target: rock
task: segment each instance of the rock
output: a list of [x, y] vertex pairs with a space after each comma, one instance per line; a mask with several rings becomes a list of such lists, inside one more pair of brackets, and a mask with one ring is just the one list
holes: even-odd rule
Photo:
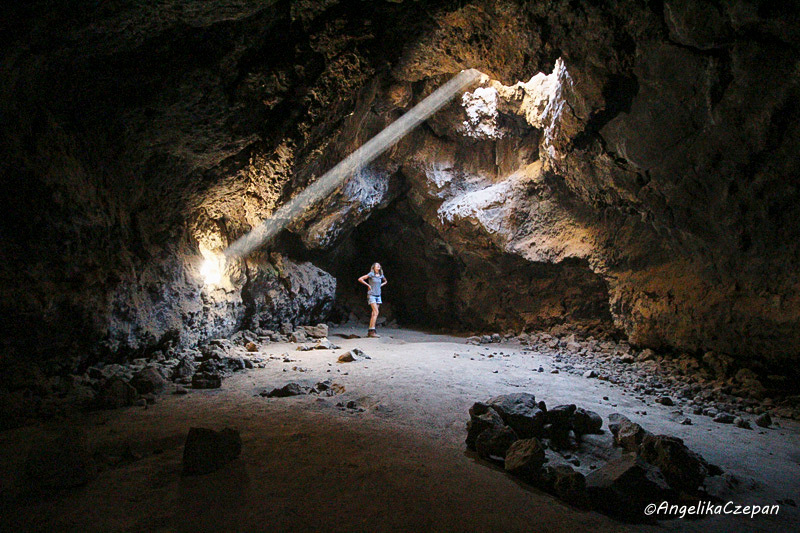
[[478, 454], [481, 458], [490, 460], [501, 461], [505, 459], [507, 452], [510, 447], [518, 438], [515, 432], [510, 428], [506, 426], [494, 427], [486, 429], [479, 434], [475, 441], [475, 447]]
[[258, 348], [257, 344], [251, 341], [246, 343], [245, 347], [248, 352], [257, 352]]
[[481, 344], [481, 337], [479, 336], [471, 336], [466, 339], [466, 344], [477, 345]]
[[487, 344], [492, 342], [492, 337], [488, 335], [483, 335], [482, 337], [481, 335], [480, 342], [482, 344]]
[[179, 386], [176, 386], [173, 392], [173, 394], [178, 395], [184, 395], [188, 394], [188, 390], [182, 386], [178, 385]]
[[571, 466], [567, 464], [560, 464], [556, 466], [546, 466], [543, 476], [548, 480], [548, 485], [552, 486], [552, 491], [561, 499], [580, 508], [587, 507], [589, 501], [586, 491], [585, 477]]
[[339, 349], [339, 346], [332, 343], [326, 338], [322, 338], [324, 339], [319, 339], [313, 347], [315, 349], [325, 349], [332, 350]]
[[635, 359], [633, 355], [629, 354], [625, 354], [618, 358], [617, 361], [624, 364], [630, 364], [634, 363]]
[[197, 372], [192, 378], [192, 388], [197, 389], [215, 389], [221, 387], [221, 376], [209, 373]]
[[626, 417], [618, 413], [613, 413], [609, 418], [609, 428], [614, 436], [614, 443], [629, 452], [638, 453], [639, 446], [647, 434], [650, 434], [638, 424], [632, 422]]
[[279, 332], [283, 335], [287, 336], [291, 334], [294, 330], [293, 325], [289, 322], [282, 322], [279, 328]]
[[351, 362], [367, 359], [372, 359], [358, 348], [354, 348], [338, 357], [338, 362], [342, 363]]
[[674, 402], [671, 397], [667, 396], [661, 396], [655, 400], [656, 402], [665, 406], [674, 406]]
[[733, 423], [736, 417], [729, 413], [724, 412], [720, 412], [713, 417], [713, 421], [719, 423], [728, 424]]
[[60, 436], [54, 439], [36, 440], [25, 458], [24, 471], [26, 480], [38, 489], [59, 489], [75, 487], [84, 485], [96, 476], [97, 470], [87, 445], [85, 435], [76, 428], [67, 428]]
[[692, 422], [690, 418], [683, 418], [680, 422], [681, 425], [692, 425]]
[[551, 424], [556, 427], [568, 429], [571, 429], [572, 425], [572, 417], [577, 409], [574, 404], [569, 404], [565, 405], [560, 405], [553, 407], [546, 412], [546, 423]]
[[597, 374], [595, 370], [588, 370], [583, 373], [583, 377], [586, 378], [593, 378], [597, 377]]
[[513, 429], [522, 438], [540, 437], [545, 421], [545, 414], [538, 406], [534, 395], [527, 393], [513, 393], [494, 397], [486, 403], [493, 407], [500, 415], [505, 423]]
[[184, 446], [183, 461], [183, 475], [190, 475], [206, 474], [217, 470], [240, 455], [241, 451], [241, 440], [238, 430], [226, 428], [218, 432], [211, 429], [194, 427], [189, 430]]
[[290, 342], [295, 343], [300, 343], [307, 342], [308, 338], [304, 331], [300, 330], [290, 333], [289, 338]]
[[768, 428], [772, 424], [772, 420], [770, 415], [768, 412], [764, 412], [755, 418], [755, 423], [760, 427]]
[[272, 398], [276, 397], [280, 398], [308, 394], [309, 390], [306, 388], [294, 382], [286, 385], [280, 388], [275, 388], [269, 392], [262, 392], [261, 395]]
[[315, 326], [303, 326], [306, 335], [313, 338], [327, 338], [329, 333], [329, 329], [327, 324], [321, 323]]
[[737, 427], [744, 429], [752, 429], [750, 422], [740, 417], [736, 417], [734, 420], [733, 424]]
[[502, 341], [502, 338], [499, 333], [495, 333], [491, 335], [491, 342], [496, 343], [498, 343]]
[[139, 394], [158, 393], [162, 392], [166, 387], [168, 383], [157, 369], [153, 367], [146, 367], [134, 375], [130, 382], [131, 385], [136, 389]]
[[98, 407], [109, 409], [113, 409], [133, 405], [138, 396], [136, 389], [127, 382], [118, 377], [111, 377], [102, 387], [97, 397]]
[[595, 508], [606, 514], [629, 521], [641, 520], [644, 516], [642, 512], [647, 504], [673, 499], [675, 495], [667, 483], [659, 469], [633, 454], [626, 454], [621, 457], [610, 461], [588, 474], [585, 480], [587, 492]]
[[185, 382], [190, 382], [196, 371], [197, 365], [191, 358], [185, 357], [179, 361], [179, 362], [173, 369], [172, 378], [174, 381]]
[[642, 351], [636, 358], [636, 362], [642, 362], [651, 360], [655, 359], [655, 352], [649, 348]]
[[592, 411], [586, 410], [582, 408], [576, 408], [576, 409], [572, 416], [571, 422], [572, 428], [576, 435], [577, 436], [588, 434], [596, 434], [601, 433], [602, 423], [602, 417], [598, 414]]
[[708, 473], [707, 464], [703, 458], [694, 452], [688, 449], [680, 438], [663, 435], [653, 435], [648, 433], [644, 438], [639, 449], [639, 456], [646, 461], [658, 467], [669, 485], [676, 490], [694, 493], [702, 483]]
[[545, 451], [538, 439], [534, 438], [517, 440], [512, 443], [506, 454], [504, 467], [506, 471], [525, 480], [530, 480], [538, 476], [542, 466], [545, 461]]
[[500, 428], [505, 426], [503, 420], [494, 408], [482, 403], [475, 403], [470, 409], [470, 420], [467, 424], [467, 431], [466, 444], [468, 449], [475, 450], [476, 439], [484, 430], [492, 428]]

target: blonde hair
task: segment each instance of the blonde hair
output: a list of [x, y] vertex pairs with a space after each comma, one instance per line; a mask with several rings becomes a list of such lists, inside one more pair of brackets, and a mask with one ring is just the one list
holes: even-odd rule
[[373, 263], [370, 269], [370, 272], [374, 272], [376, 264], [378, 266], [379, 266], [380, 275], [383, 276], [383, 272], [382, 268], [378, 262], [374, 262], [376, 263]]

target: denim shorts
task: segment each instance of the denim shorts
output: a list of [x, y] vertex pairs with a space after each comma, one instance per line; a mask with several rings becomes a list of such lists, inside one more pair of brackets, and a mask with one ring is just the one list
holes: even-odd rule
[[381, 296], [378, 296], [368, 295], [368, 304], [374, 304], [372, 303], [378, 304], [382, 304]]

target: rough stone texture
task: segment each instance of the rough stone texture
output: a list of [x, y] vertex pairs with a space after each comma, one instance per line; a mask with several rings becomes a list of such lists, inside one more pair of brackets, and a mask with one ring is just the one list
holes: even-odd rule
[[510, 447], [518, 438], [514, 430], [505, 426], [500, 427], [491, 427], [486, 429], [479, 434], [475, 441], [475, 447], [478, 454], [481, 458], [499, 461], [504, 460]]
[[545, 413], [539, 408], [534, 395], [527, 393], [514, 393], [494, 397], [486, 403], [499, 413], [505, 423], [509, 426], [522, 438], [529, 438], [541, 436], [541, 432], [545, 421]]
[[670, 486], [677, 490], [694, 493], [702, 483], [708, 473], [708, 467], [704, 459], [686, 447], [681, 439], [672, 436], [647, 434], [644, 438], [639, 449], [640, 457], [659, 468]]
[[645, 518], [643, 512], [647, 504], [655, 502], [668, 501], [675, 497], [675, 493], [670, 488], [658, 468], [631, 454], [627, 454], [620, 458], [610, 461], [586, 476], [586, 489], [595, 507], [607, 514], [625, 519], [639, 521]]
[[[58, 359], [70, 371], [97, 359], [118, 360], [177, 345], [192, 346], [241, 328], [321, 322], [332, 309], [335, 281], [306, 258], [348, 281], [368, 267], [365, 250], [386, 258], [406, 283], [388, 286], [399, 317], [426, 322], [445, 315], [451, 327], [546, 326], [568, 322], [622, 330], [634, 345], [714, 353], [791, 372], [800, 347], [800, 287], [796, 278], [800, 253], [800, 190], [797, 148], [800, 143], [797, 5], [745, 0], [641, 2], [473, 0], [465, 2], [288, 2], [174, 1], [161, 4], [111, 2], [84, 8], [19, 3], [4, 20], [9, 44], [2, 49], [0, 83], [3, 236], [0, 295], [6, 358]], [[230, 263], [216, 286], [204, 285], [199, 266], [450, 76], [466, 66], [480, 69], [487, 78], [297, 221], [270, 250]], [[356, 283], [338, 294], [364, 305]]]
[[531, 480], [537, 477], [541, 468], [545, 461], [545, 451], [538, 439], [534, 438], [517, 440], [510, 446], [506, 454], [504, 465], [505, 470], [513, 475], [520, 477], [526, 480]]

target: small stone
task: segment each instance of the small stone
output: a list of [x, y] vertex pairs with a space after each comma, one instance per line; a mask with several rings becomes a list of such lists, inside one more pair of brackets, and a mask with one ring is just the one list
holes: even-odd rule
[[544, 372], [544, 368], [541, 366], [539, 366], [538, 371], [539, 373], [543, 373]]
[[306, 335], [313, 338], [327, 338], [329, 333], [329, 329], [327, 324], [321, 323], [315, 326], [303, 326], [303, 329]]
[[510, 447], [518, 438], [515, 432], [507, 426], [491, 428], [485, 430], [479, 434], [475, 442], [476, 450], [479, 456], [484, 459], [497, 460], [504, 460]]
[[221, 387], [221, 376], [207, 373], [196, 373], [192, 378], [192, 388], [197, 389], [213, 389]]
[[736, 417], [734, 420], [733, 424], [737, 427], [744, 429], [752, 429], [750, 422], [740, 417]]
[[671, 397], [667, 396], [661, 396], [655, 400], [657, 404], [658, 403], [665, 406], [675, 406], [674, 402]]
[[253, 342], [248, 342], [245, 346], [246, 350], [249, 352], [257, 352], [258, 350], [258, 346]]
[[583, 377], [586, 378], [593, 378], [597, 377], [597, 374], [595, 370], [587, 370], [587, 371], [583, 373]]
[[680, 422], [681, 425], [692, 425], [692, 422], [690, 418], [686, 417], [687, 418], [683, 418]]
[[184, 395], [188, 394], [188, 390], [184, 387], [179, 385], [177, 386], [176, 386], [173, 392], [173, 394], [178, 395]]

